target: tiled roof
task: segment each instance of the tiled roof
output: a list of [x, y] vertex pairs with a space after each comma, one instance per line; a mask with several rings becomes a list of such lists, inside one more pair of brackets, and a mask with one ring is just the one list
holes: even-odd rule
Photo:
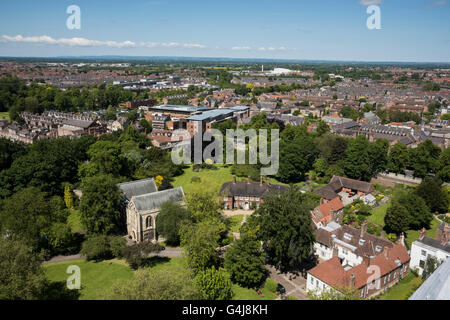
[[338, 176], [333, 176], [329, 184], [321, 188], [314, 191], [314, 193], [321, 195], [325, 199], [331, 200], [338, 196], [338, 192], [343, 188], [347, 188], [367, 193], [373, 192], [374, 188], [370, 183], [366, 182]]
[[265, 196], [268, 192], [283, 191], [289, 188], [283, 185], [276, 185], [256, 182], [252, 182], [248, 183], [247, 181], [236, 181], [235, 183], [231, 181], [232, 182], [227, 182], [223, 184], [220, 190], [220, 195], [237, 196], [246, 196], [261, 197]]
[[179, 202], [183, 201], [184, 194], [183, 190], [180, 186], [179, 188], [166, 190], [147, 194], [136, 196], [131, 199], [135, 206], [137, 211], [143, 211], [152, 210], [158, 208], [160, 208], [162, 204], [168, 201]]
[[153, 178], [149, 179], [146, 179], [135, 181], [118, 184], [119, 187], [128, 199], [131, 200], [132, 197], [138, 196], [146, 194], [153, 193], [158, 191], [157, 188], [156, 184]]

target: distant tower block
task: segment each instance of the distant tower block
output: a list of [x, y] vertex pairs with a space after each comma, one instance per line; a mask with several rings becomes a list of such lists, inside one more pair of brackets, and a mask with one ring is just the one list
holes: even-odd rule
[[264, 72], [264, 65], [262, 65], [262, 72]]

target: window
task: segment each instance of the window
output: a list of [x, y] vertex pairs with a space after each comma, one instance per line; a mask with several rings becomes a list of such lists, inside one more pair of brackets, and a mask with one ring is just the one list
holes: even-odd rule
[[364, 297], [364, 289], [361, 290], [361, 295], [359, 296]]
[[424, 268], [425, 264], [425, 261], [424, 260], [420, 260], [419, 263], [420, 268]]
[[389, 273], [388, 277], [388, 281], [390, 281], [391, 277], [391, 273]]
[[343, 254], [346, 255], [348, 254], [348, 250], [344, 249], [342, 249]]
[[394, 272], [393, 277], [393, 279], [396, 279], [397, 272]]
[[146, 218], [146, 227], [148, 228], [152, 227], [152, 217], [150, 216]]
[[387, 276], [385, 276], [384, 279], [384, 284], [386, 284], [387, 280]]
[[311, 278], [311, 284], [314, 284], [314, 280], [315, 279]]
[[426, 256], [427, 255], [425, 250], [421, 250], [421, 254], [422, 256]]

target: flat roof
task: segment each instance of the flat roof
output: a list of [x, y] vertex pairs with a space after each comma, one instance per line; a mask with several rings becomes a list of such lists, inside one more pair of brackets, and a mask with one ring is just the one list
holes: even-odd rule
[[206, 106], [201, 107], [197, 107], [188, 105], [170, 105], [166, 104], [164, 105], [160, 105], [156, 106], [148, 107], [149, 110], [158, 110], [173, 111], [184, 112], [193, 113], [198, 111], [213, 110], [213, 108], [205, 107]]
[[229, 109], [215, 109], [217, 110], [208, 111], [201, 114], [191, 116], [187, 118], [187, 120], [200, 121], [206, 120], [207, 119], [212, 118], [223, 115], [233, 114], [237, 110]]

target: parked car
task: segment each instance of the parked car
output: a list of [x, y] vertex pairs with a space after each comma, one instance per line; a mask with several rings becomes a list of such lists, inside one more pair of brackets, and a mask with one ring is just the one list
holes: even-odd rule
[[279, 283], [277, 285], [277, 292], [278, 292], [283, 295], [284, 294], [286, 293], [286, 290], [284, 286]]

